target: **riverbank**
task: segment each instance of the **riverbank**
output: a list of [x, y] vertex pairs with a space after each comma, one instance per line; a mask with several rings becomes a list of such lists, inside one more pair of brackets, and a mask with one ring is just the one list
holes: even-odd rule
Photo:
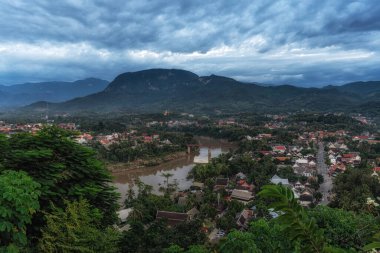
[[119, 162], [115, 163], [111, 163], [111, 162], [106, 163], [106, 167], [111, 173], [123, 172], [137, 169], [146, 168], [157, 166], [162, 164], [168, 162], [186, 157], [188, 154], [184, 151], [179, 151], [181, 152], [177, 152], [170, 154], [166, 155], [162, 157], [158, 157], [150, 159], [139, 159], [135, 161], [127, 163]]

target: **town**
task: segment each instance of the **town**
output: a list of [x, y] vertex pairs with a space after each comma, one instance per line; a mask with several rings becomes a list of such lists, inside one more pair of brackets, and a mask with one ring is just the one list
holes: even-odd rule
[[[135, 225], [137, 221], [147, 227], [162, 221], [169, 226], [165, 229], [177, 231], [182, 226], [192, 226], [192, 232], [196, 227], [202, 234], [189, 235], [194, 242], [218, 245], [229, 232], [235, 230], [248, 231], [251, 223], [262, 218], [277, 219], [282, 213], [266, 206], [258, 194], [265, 185], [279, 185], [290, 189], [301, 207], [309, 209], [321, 206], [343, 207], [350, 204], [352, 200], [347, 202], [342, 189], [338, 189], [336, 180], [343, 180], [342, 175], [353, 169], [370, 171], [370, 177], [380, 179], [380, 135], [376, 123], [367, 117], [328, 114], [300, 115], [294, 114], [254, 116], [247, 120], [239, 115], [235, 117], [217, 118], [185, 114], [171, 115], [166, 111], [154, 121], [149, 116], [144, 120], [132, 120], [135, 124], [130, 124], [117, 133], [105, 123], [102, 129], [97, 128], [98, 122], [84, 128], [79, 124], [71, 122], [67, 123], [37, 123], [21, 124], [0, 122], [0, 132], [9, 137], [20, 132], [35, 134], [48, 126], [66, 130], [72, 133], [71, 138], [78, 144], [93, 148], [97, 151], [99, 157], [116, 178], [121, 173], [128, 174], [137, 169], [142, 170], [154, 169], [159, 163], [161, 169], [153, 172], [157, 178], [161, 178], [158, 192], [153, 191], [153, 186], [145, 183], [138, 177], [127, 183], [128, 191], [121, 192], [124, 206], [118, 212], [119, 219], [118, 229], [128, 235], [150, 232]], [[190, 183], [188, 187], [181, 186], [181, 180], [172, 179], [173, 174], [165, 171], [165, 163], [182, 157], [190, 157], [192, 168], [186, 177]], [[193, 133], [217, 139], [227, 139], [233, 147], [212, 157], [210, 146], [205, 157], [198, 158], [202, 146]], [[365, 204], [367, 209], [376, 210], [378, 200], [368, 196]], [[131, 249], [136, 250], [137, 244], [133, 244]]]

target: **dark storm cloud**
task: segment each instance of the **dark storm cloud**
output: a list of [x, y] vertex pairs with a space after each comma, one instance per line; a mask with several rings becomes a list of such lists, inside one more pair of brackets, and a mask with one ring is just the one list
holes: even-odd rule
[[380, 6], [376, 0], [350, 1], [345, 0], [265, 1], [218, 1], [196, 0], [192, 1], [144, 0], [123, 1], [77, 0], [58, 1], [42, 0], [29, 1], [28, 0], [0, 1], [1, 22], [0, 27], [0, 83], [13, 83], [27, 81], [54, 80], [70, 80], [92, 76], [111, 79], [121, 72], [157, 67], [173, 67], [184, 68], [202, 74], [214, 73], [228, 75], [247, 81], [278, 83], [293, 83], [305, 85], [316, 85], [359, 80], [380, 79], [379, 62], [380, 42]]

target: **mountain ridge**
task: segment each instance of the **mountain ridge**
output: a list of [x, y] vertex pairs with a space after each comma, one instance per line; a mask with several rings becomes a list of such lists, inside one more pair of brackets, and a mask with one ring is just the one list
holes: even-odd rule
[[[371, 102], [377, 105], [380, 99], [376, 94], [380, 91], [380, 82], [376, 81], [359, 85], [355, 82], [340, 86], [330, 86], [323, 88], [308, 88], [289, 85], [269, 86], [261, 86], [256, 84], [241, 82], [228, 77], [214, 75], [206, 76], [200, 76], [189, 71], [178, 69], [150, 69], [141, 71], [121, 73], [102, 91], [82, 97], [60, 103], [50, 104], [49, 109], [58, 112], [77, 112], [81, 111], [114, 112], [122, 111], [127, 112], [157, 112], [165, 110], [180, 111], [194, 111], [211, 112], [215, 110], [229, 112], [246, 111], [268, 112], [293, 111], [303, 110], [310, 111], [328, 111], [351, 110]], [[35, 104], [24, 108], [28, 110], [33, 110], [39, 108]]]
[[8, 86], [0, 86], [0, 106], [7, 107], [23, 106], [42, 100], [53, 102], [62, 102], [76, 97], [85, 96], [103, 90], [110, 82], [96, 78], [87, 78], [85, 79], [78, 80], [71, 82], [54, 81], [50, 82], [28, 83], [19, 84]]

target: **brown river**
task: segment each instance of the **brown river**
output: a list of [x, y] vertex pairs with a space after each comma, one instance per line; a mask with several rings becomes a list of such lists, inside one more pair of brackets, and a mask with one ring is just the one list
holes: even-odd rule
[[160, 186], [163, 184], [165, 179], [162, 175], [162, 173], [169, 173], [173, 175], [168, 181], [173, 182], [176, 180], [179, 190], [184, 190], [189, 188], [192, 184], [192, 180], [187, 178], [188, 174], [195, 165], [194, 161], [207, 161], [209, 157], [213, 158], [219, 156], [220, 154], [228, 152], [230, 149], [234, 149], [236, 145], [225, 140], [220, 140], [207, 137], [195, 137], [200, 147], [198, 154], [192, 154], [155, 166], [115, 172], [112, 172], [114, 185], [119, 193], [121, 194], [121, 198], [120, 202], [123, 203], [125, 199], [129, 187], [135, 187], [133, 184], [134, 180], [139, 178], [144, 183], [153, 186], [153, 193], [158, 194], [162, 194], [159, 190]]

